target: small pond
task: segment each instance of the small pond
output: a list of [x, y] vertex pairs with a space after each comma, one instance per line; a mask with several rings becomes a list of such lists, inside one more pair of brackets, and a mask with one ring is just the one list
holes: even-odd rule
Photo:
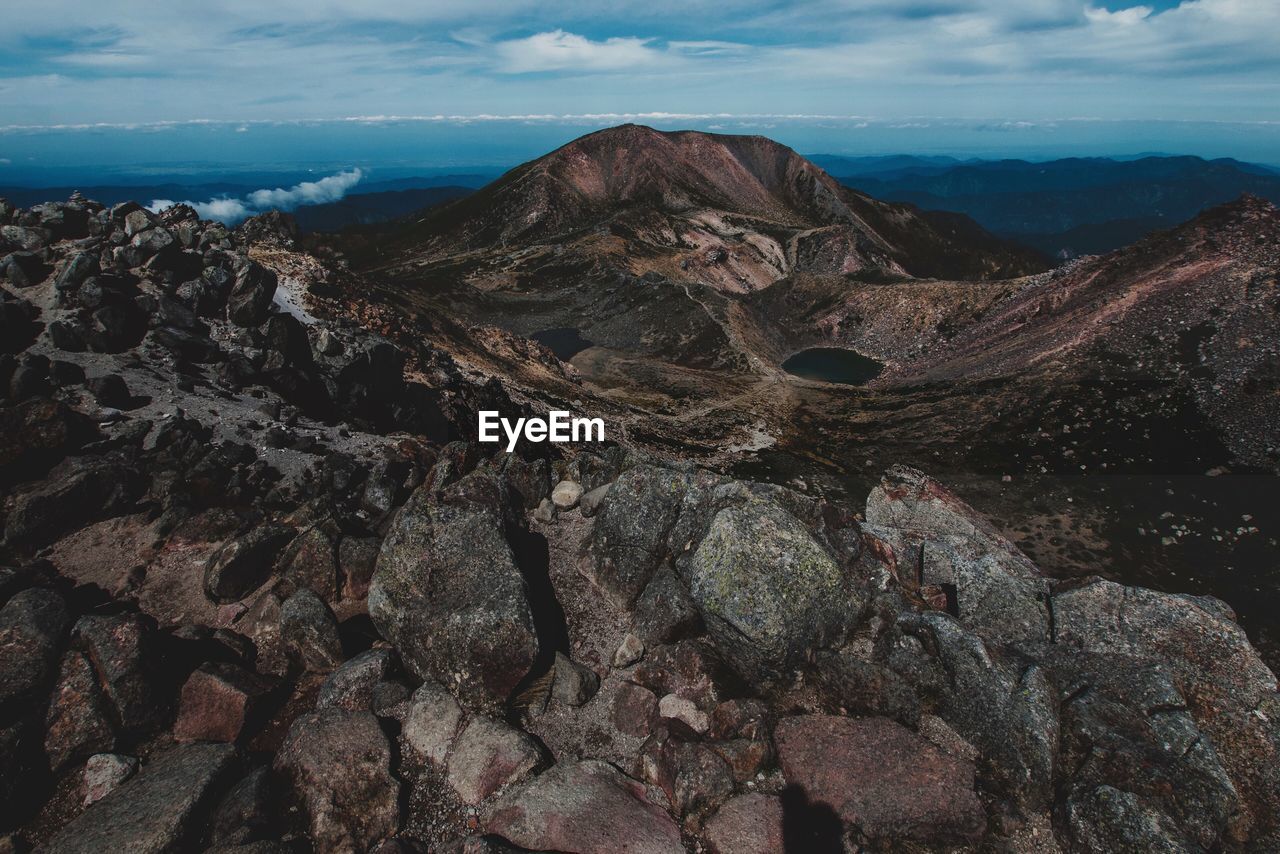
[[847, 385], [862, 385], [878, 376], [884, 368], [883, 363], [848, 349], [825, 347], [817, 347], [803, 350], [793, 355], [782, 364], [782, 368], [791, 374], [808, 379]]
[[593, 342], [583, 337], [577, 328], [554, 328], [533, 333], [530, 338], [547, 347], [562, 361], [567, 361], [583, 350], [593, 346]]

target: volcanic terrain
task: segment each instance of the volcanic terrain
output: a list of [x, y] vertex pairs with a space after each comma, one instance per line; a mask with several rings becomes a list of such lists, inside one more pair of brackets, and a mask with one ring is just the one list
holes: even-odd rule
[[[960, 218], [870, 200], [771, 140], [622, 127], [584, 137], [460, 200], [378, 230], [300, 238], [288, 217], [268, 213], [231, 231], [179, 205], [157, 215], [129, 202], [109, 208], [79, 197], [22, 210], [0, 201], [2, 550], [0, 597], [0, 850], [583, 852], [1274, 850], [1280, 843], [1280, 705], [1274, 673], [1277, 281], [1280, 215], [1247, 197], [1127, 249], [1055, 269]], [[522, 443], [515, 454], [475, 441], [478, 409], [533, 416], [554, 408], [605, 419], [608, 442], [568, 446]], [[782, 364], [813, 347], [849, 348], [880, 364], [861, 386], [794, 376]]]

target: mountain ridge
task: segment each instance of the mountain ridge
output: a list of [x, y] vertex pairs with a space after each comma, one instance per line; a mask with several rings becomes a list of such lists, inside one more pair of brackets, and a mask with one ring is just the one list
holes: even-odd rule
[[873, 268], [900, 274], [981, 278], [1035, 271], [1046, 266], [1036, 254], [987, 236], [975, 241], [982, 229], [965, 226], [966, 242], [954, 240], [955, 218], [921, 214], [908, 206], [887, 204], [850, 190], [790, 148], [762, 136], [739, 136], [687, 131], [660, 132], [642, 125], [624, 125], [591, 133], [515, 169], [473, 195], [428, 214], [384, 244], [383, 250], [410, 263], [517, 245], [580, 237], [596, 228], [623, 233], [669, 261], [664, 273], [679, 278], [678, 266], [694, 263], [698, 252], [714, 253], [732, 269], [710, 275], [712, 284], [730, 290], [751, 290], [796, 269], [821, 269], [837, 273]]

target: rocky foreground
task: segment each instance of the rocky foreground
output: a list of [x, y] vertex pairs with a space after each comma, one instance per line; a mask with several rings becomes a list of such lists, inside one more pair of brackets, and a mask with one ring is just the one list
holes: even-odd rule
[[3, 276], [0, 436], [5, 567], [0, 570], [1, 851], [363, 851], [762, 852], [788, 850], [1267, 851], [1280, 847], [1280, 710], [1276, 683], [1223, 602], [1090, 580], [1048, 579], [976, 512], [919, 470], [892, 467], [862, 507], [841, 506], [782, 487], [746, 482], [617, 446], [501, 453], [466, 440], [477, 404], [518, 409], [501, 383], [474, 378], [446, 357], [408, 353], [301, 292], [265, 245], [271, 222], [231, 233], [179, 206], [158, 217], [132, 204], [109, 209], [78, 199], [21, 212], [0, 204]]

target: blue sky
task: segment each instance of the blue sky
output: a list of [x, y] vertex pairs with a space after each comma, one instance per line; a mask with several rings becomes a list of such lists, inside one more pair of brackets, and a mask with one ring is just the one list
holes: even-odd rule
[[[409, 123], [428, 128], [488, 121], [505, 135], [531, 123], [577, 129], [625, 116], [660, 124], [774, 130], [779, 138], [826, 122], [845, 135], [823, 147], [853, 151], [938, 143], [940, 134], [954, 134], [959, 151], [977, 128], [1038, 129], [1049, 151], [1057, 127], [1062, 150], [1092, 142], [1124, 151], [1170, 148], [1165, 141], [1202, 151], [1269, 160], [1280, 116], [1280, 7], [1278, 0], [1156, 0], [1142, 5], [1056, 0], [844, 0], [783, 3], [764, 0], [623, 0], [611, 3], [510, 0], [222, 0], [154, 2], [79, 0], [5, 0], [0, 29], [0, 163], [38, 162], [56, 134], [111, 133], [110, 150], [126, 146], [115, 137], [134, 133], [133, 156], [163, 158], [167, 144], [151, 131], [219, 126], [227, 150], [265, 156], [267, 143], [225, 139], [291, 125], [297, 132], [274, 132], [277, 149], [302, 140], [325, 122], [372, 127]], [[67, 157], [92, 156], [90, 146], [67, 143]]]

